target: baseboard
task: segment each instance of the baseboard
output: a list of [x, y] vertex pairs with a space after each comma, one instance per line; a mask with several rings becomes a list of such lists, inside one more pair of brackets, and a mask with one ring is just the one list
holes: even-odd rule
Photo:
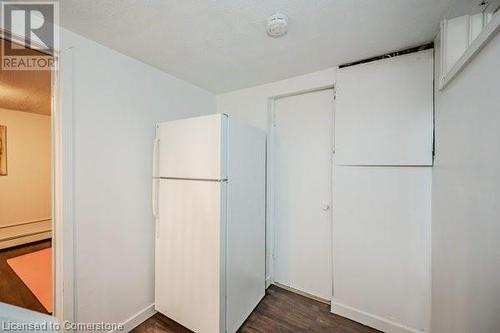
[[4, 226], [0, 226], [0, 249], [2, 249], [25, 244], [41, 240], [48, 239], [52, 237], [51, 229], [52, 225], [52, 221], [49, 219], [43, 219], [45, 220], [40, 220], [14, 224]]
[[153, 303], [135, 314], [128, 319], [122, 323], [121, 323], [123, 327], [123, 330], [118, 330], [112, 331], [109, 333], [124, 333], [129, 332], [136, 327], [148, 319], [155, 314], [156, 314], [156, 310], [154, 308], [154, 303]]
[[429, 331], [424, 330], [414, 329], [378, 316], [341, 304], [332, 299], [331, 304], [331, 312], [340, 316], [347, 318], [365, 325], [387, 333], [425, 333]]
[[328, 300], [308, 293], [279, 283], [275, 281], [276, 282], [273, 282], [274, 285], [280, 288], [291, 292], [317, 301], [323, 303], [330, 305], [332, 303]]
[[265, 287], [266, 289], [270, 287], [273, 282], [272, 278], [271, 277], [267, 277], [265, 280]]
[[1, 241], [0, 242], [0, 249], [3, 249], [12, 247], [20, 245], [27, 244], [38, 241], [49, 239], [52, 237], [52, 231], [47, 231], [49, 232], [45, 232], [31, 235], [23, 236], [17, 238]]

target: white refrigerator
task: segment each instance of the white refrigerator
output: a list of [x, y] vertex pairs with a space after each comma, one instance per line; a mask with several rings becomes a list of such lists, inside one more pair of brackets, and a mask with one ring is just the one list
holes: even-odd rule
[[265, 294], [265, 210], [266, 138], [265, 133], [223, 114], [205, 116], [167, 122], [157, 124], [153, 153], [153, 212], [156, 222], [155, 283], [155, 310], [197, 333], [207, 333], [236, 332]]

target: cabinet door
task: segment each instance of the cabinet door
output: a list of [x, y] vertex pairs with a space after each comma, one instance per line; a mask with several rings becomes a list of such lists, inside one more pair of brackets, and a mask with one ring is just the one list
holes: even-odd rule
[[[353, 167], [335, 166], [335, 173], [334, 199], [335, 197], [333, 236], [334, 297], [332, 301], [332, 311], [337, 314], [347, 316], [359, 315], [358, 319], [365, 318], [380, 318], [370, 323], [395, 323], [400, 327], [409, 327], [404, 330], [394, 329], [392, 332], [429, 332], [430, 318], [430, 289], [431, 189], [432, 167]], [[374, 327], [391, 333], [390, 326]]]
[[336, 165], [432, 165], [433, 135], [433, 49], [420, 52], [339, 69], [337, 80], [337, 94], [335, 114], [335, 131]]

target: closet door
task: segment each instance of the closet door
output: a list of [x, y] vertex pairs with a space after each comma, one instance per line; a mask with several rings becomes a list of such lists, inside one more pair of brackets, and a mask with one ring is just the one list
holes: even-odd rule
[[335, 115], [336, 130], [335, 135], [336, 165], [410, 165], [419, 166], [432, 165], [433, 135], [433, 49], [339, 69], [337, 80], [337, 95]]
[[333, 154], [333, 90], [326, 90], [278, 99], [275, 103], [275, 122], [274, 151], [275, 165], [274, 184], [275, 219], [274, 274], [275, 282], [321, 299], [329, 301], [332, 295], [332, 260], [331, 251], [332, 195], [331, 191]]

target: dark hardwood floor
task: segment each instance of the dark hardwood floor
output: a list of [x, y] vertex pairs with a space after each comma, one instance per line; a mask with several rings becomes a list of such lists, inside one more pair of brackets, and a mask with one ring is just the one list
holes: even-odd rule
[[[240, 333], [272, 333], [277, 332], [284, 333], [288, 332], [315, 333], [329, 332], [334, 333], [377, 333], [378, 331], [342, 317], [330, 313], [328, 305], [288, 291], [273, 285], [268, 289], [264, 298], [239, 330]], [[50, 240], [7, 249], [0, 251], [0, 302], [11, 304], [43, 313], [47, 313], [42, 305], [14, 272], [7, 263], [7, 259], [46, 248], [51, 246]], [[187, 333], [191, 331], [162, 315], [158, 313], [134, 329], [133, 333]]]
[[[273, 285], [267, 291], [265, 297], [240, 329], [239, 333], [249, 333], [300, 332], [307, 333], [311, 332], [352, 333], [375, 333], [380, 331], [365, 326], [345, 318], [329, 313], [329, 305], [296, 294]], [[175, 333], [192, 332], [160, 314], [156, 314], [147, 320], [132, 331], [135, 333], [154, 333], [158, 332]]]
[[51, 246], [51, 240], [47, 240], [6, 249], [0, 250], [0, 302], [2, 302], [32, 310], [44, 313], [48, 313], [42, 305], [7, 263], [7, 259], [47, 248]]

